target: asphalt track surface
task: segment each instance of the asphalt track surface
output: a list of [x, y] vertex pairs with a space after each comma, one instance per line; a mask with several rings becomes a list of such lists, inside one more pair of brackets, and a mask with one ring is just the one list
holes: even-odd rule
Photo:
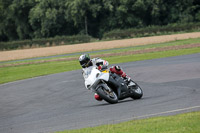
[[172, 115], [180, 113], [195, 111], [200, 111], [200, 53], [198, 54], [188, 55], [166, 58], [133, 62], [120, 64], [127, 73], [140, 85], [144, 92], [143, 98], [139, 100], [133, 100], [129, 98], [121, 101], [117, 104], [109, 104], [103, 101], [102, 102], [96, 101], [93, 97], [93, 93], [84, 88], [84, 82], [80, 70], [56, 74], [18, 81], [0, 85], [0, 133], [43, 133], [57, 131], [61, 131], [67, 129], [74, 129], [99, 125], [103, 124], [114, 123], [135, 119], [145, 118], [154, 116], [167, 115]]

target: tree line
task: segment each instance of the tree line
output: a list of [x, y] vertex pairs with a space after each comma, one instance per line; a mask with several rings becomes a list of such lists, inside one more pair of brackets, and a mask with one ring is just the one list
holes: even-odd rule
[[200, 22], [200, 0], [0, 0], [0, 41], [6, 41], [21, 40], [52, 37], [59, 36], [68, 36], [80, 34], [84, 34], [89, 35], [93, 37], [100, 38], [107, 32], [116, 29], [142, 28], [148, 26], [157, 25], [161, 26], [176, 23], [181, 23]]

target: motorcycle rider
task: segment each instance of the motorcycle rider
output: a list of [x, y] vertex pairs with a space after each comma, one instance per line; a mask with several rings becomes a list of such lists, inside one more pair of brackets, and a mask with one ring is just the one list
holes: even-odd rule
[[[90, 54], [82, 54], [79, 58], [80, 66], [81, 64], [83, 72], [83, 77], [85, 78], [87, 71], [87, 69], [91, 67], [92, 68], [91, 66], [96, 66], [99, 70], [103, 69], [107, 69], [108, 65], [109, 65], [108, 61], [100, 59], [101, 58], [95, 58], [91, 59], [89, 55]], [[130, 77], [124, 72], [123, 71], [120, 67], [121, 66], [114, 66], [110, 68], [110, 71], [113, 73], [115, 73], [119, 75], [129, 82], [130, 81]], [[102, 100], [99, 95], [95, 93], [94, 97], [95, 97], [96, 100], [100, 101]]]

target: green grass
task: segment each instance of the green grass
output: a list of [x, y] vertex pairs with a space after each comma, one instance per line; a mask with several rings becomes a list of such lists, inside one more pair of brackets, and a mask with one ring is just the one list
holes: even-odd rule
[[171, 116], [167, 116], [150, 118], [146, 119], [138, 120], [134, 120], [126, 122], [121, 122], [123, 123], [105, 125], [94, 127], [80, 129], [57, 132], [55, 133], [199, 133], [200, 129], [200, 112], [191, 112], [193, 113], [188, 113]]
[[136, 61], [152, 59], [168, 57], [174, 56], [185, 55], [189, 54], [200, 53], [200, 47], [196, 47], [198, 48], [183, 49], [177, 50], [173, 50], [158, 52], [147, 53], [141, 54], [130, 55], [122, 56], [116, 56], [104, 58], [104, 59], [108, 60], [111, 64], [119, 63], [123, 63], [127, 62]]
[[[79, 64], [78, 60], [74, 60], [76, 61], [67, 61], [51, 62], [38, 64], [26, 65], [11, 67], [6, 67], [0, 68], [0, 84], [18, 80], [34, 77], [39, 76], [45, 75], [62, 72], [76, 70], [81, 68]], [[174, 50], [159, 52], [148, 53], [131, 55], [121, 56], [115, 56], [103, 58], [106, 60], [108, 60], [110, 64], [122, 63], [134, 61], [145, 60], [151, 59], [168, 57], [182, 55], [198, 53], [200, 52], [200, 47], [196, 47], [198, 48], [182, 49], [178, 50]]]
[[1, 75], [0, 79], [0, 83], [4, 83], [17, 80], [29, 78], [39, 76], [45, 75], [62, 72], [66, 71], [77, 70], [75, 69], [80, 69], [80, 67], [77, 61], [70, 61], [68, 62], [52, 62], [39, 64], [25, 65], [13, 67], [8, 67], [0, 68], [0, 75]]

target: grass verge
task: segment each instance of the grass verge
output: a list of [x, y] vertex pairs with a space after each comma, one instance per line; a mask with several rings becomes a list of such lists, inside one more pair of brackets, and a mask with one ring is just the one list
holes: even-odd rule
[[[13, 66], [5, 67], [0, 68], [0, 84], [18, 80], [40, 76], [56, 73], [74, 70], [81, 69], [78, 60], [71, 60], [73, 61], [57, 61], [40, 63], [32, 64], [26, 64], [17, 66]], [[183, 55], [189, 54], [200, 53], [200, 47], [194, 47], [196, 48], [181, 49], [175, 50], [171, 50], [156, 52], [149, 52], [141, 54], [135, 54], [116, 56], [105, 57], [102, 59], [104, 59], [108, 60], [110, 64], [122, 63], [134, 61], [145, 60], [159, 58], [160, 58]], [[125, 48], [119, 49], [112, 49], [108, 51], [102, 51], [89, 54], [94, 56], [102, 54], [101, 55], [109, 53], [116, 53], [129, 51], [142, 50], [152, 48], [161, 48], [169, 46], [175, 46], [191, 44], [195, 44], [200, 42], [200, 38], [198, 38], [194, 39], [180, 40], [166, 43], [154, 44], [139, 46]], [[63, 57], [61, 58], [77, 57], [77, 59], [78, 59], [79, 54], [76, 55]], [[27, 62], [35, 62], [35, 60], [33, 61], [23, 61], [20, 63]], [[62, 57], [58, 57], [56, 58], [52, 58], [55, 59], [60, 58]], [[49, 59], [44, 59], [47, 60], [51, 60]], [[12, 63], [10, 64], [14, 64], [16, 63]]]
[[[39, 76], [45, 75], [62, 72], [76, 70], [81, 68], [78, 61], [76, 60], [72, 61], [68, 61], [50, 62], [38, 64], [30, 64], [20, 66], [6, 67], [0, 68], [0, 84], [18, 80], [34, 77]], [[159, 52], [155, 52], [139, 54], [130, 55], [118, 56], [105, 57], [104, 59], [109, 61], [110, 64], [122, 63], [134, 61], [145, 60], [151, 59], [168, 57], [175, 56], [190, 54], [199, 53], [200, 51], [200, 47], [196, 47], [194, 48], [184, 49], [176, 50], [172, 50]]]
[[[196, 44], [200, 43], [200, 38], [196, 38], [192, 39], [189, 39], [173, 41], [164, 43], [152, 44], [136, 46], [121, 48], [110, 49], [103, 51], [105, 50], [95, 51], [88, 51], [88, 54], [89, 52], [91, 56], [94, 55], [92, 56], [103, 54], [112, 53], [116, 53], [132, 51], [143, 50], [151, 48], [161, 48], [171, 46], [176, 46], [192, 44]], [[61, 55], [49, 56], [48, 58], [42, 57], [39, 59], [35, 58], [27, 59], [21, 61], [15, 60], [17, 61], [2, 61], [1, 60], [0, 65], [8, 64], [25, 63], [33, 62], [44, 61], [60, 59], [65, 58], [77, 57], [81, 54], [79, 53], [74, 53], [74, 55], [67, 54], [65, 55]]]
[[58, 133], [134, 133], [132, 132], [137, 133], [199, 133], [200, 129], [200, 112], [190, 112], [192, 113], [178, 114], [180, 115], [169, 116], [157, 117], [139, 120], [134, 120], [117, 124], [102, 125], [102, 126], [73, 130], [64, 131], [60, 132], [55, 132]]

